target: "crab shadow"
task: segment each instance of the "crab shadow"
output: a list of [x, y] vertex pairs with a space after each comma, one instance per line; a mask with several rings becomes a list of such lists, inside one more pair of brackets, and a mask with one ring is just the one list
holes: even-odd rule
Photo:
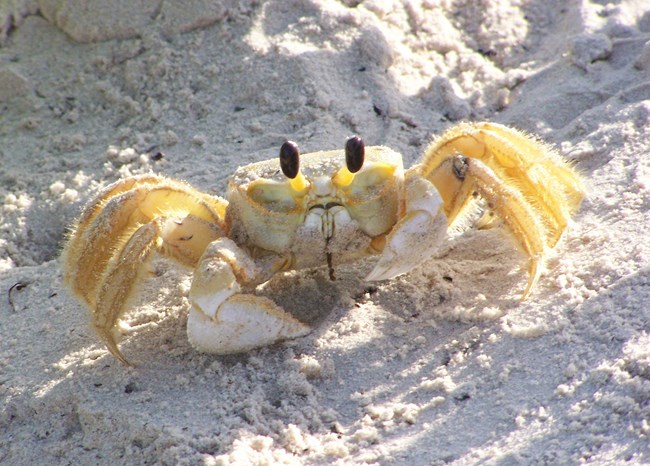
[[[53, 434], [45, 442], [73, 439], [91, 446], [93, 435], [118, 427], [135, 436], [159, 437], [168, 416], [180, 419], [193, 436], [217, 435], [220, 441], [199, 451], [219, 455], [245, 430], [266, 436], [273, 422], [295, 423], [313, 434], [330, 430], [333, 420], [352, 436], [366, 415], [375, 416], [383, 407], [419, 406], [417, 417], [383, 433], [384, 437], [407, 436], [412, 440], [392, 447], [390, 455], [417, 463], [408, 442], [433, 442], [439, 446], [431, 450], [428, 460], [452, 461], [479, 447], [504, 441], [519, 427], [511, 421], [514, 414], [529, 415], [542, 405], [553, 422], [539, 434], [519, 443], [513, 457], [557, 459], [572, 448], [571, 427], [582, 419], [602, 421], [601, 444], [605, 447], [619, 432], [606, 432], [618, 406], [593, 402], [593, 393], [625, 395], [637, 409], [626, 413], [629, 422], [639, 422], [648, 399], [638, 382], [648, 378], [641, 362], [630, 361], [623, 367], [630, 379], [615, 379], [592, 369], [617, 364], [629, 345], [640, 338], [650, 317], [642, 303], [650, 299], [650, 269], [620, 280], [580, 306], [564, 309], [567, 321], [562, 328], [534, 338], [504, 335], [500, 319], [469, 319], [454, 313], [454, 308], [469, 304], [442, 276], [461, 282], [470, 248], [466, 241], [441, 259], [433, 260], [405, 277], [372, 288], [342, 271], [340, 280], [332, 284], [321, 271], [311, 271], [299, 277], [285, 275], [269, 287], [293, 288], [279, 299], [286, 302], [311, 296], [297, 311], [312, 306], [319, 321], [313, 334], [296, 341], [226, 358], [195, 353], [186, 342], [182, 312], [164, 315], [153, 325], [140, 324], [122, 343], [123, 350], [139, 364], [127, 369], [98, 345], [80, 318], [78, 324], [68, 328], [64, 340], [56, 330], [64, 327], [82, 309], [64, 306], [54, 263], [14, 296], [15, 310], [3, 309], [14, 334], [47, 341], [47, 352], [18, 354], [20, 347], [6, 346], [4, 353], [41, 368], [19, 376], [9, 367], [1, 383], [8, 387], [17, 376], [28, 389], [7, 397], [0, 422], [6, 432], [32, 428], [29, 420], [35, 415], [47, 419]], [[512, 273], [511, 263], [490, 272], [505, 293], [513, 283], [521, 286], [522, 272]], [[331, 365], [331, 371], [306, 376], [298, 362], [307, 357], [324, 367]], [[332, 333], [338, 322], [352, 320], [371, 312], [369, 328], [344, 325]], [[626, 444], [622, 456], [647, 451], [640, 437]], [[141, 424], [128, 414], [152, 403], [156, 406]], [[565, 398], [554, 395], [558, 386], [576, 381], [575, 394]], [[516, 299], [487, 295], [487, 302], [497, 301], [517, 311]], [[544, 293], [549, 307], [562, 306], [562, 298]], [[566, 368], [575, 362], [579, 354], [581, 363], [567, 382]], [[586, 404], [578, 419], [570, 407], [582, 400]], [[39, 325], [48, 306], [58, 311], [48, 313], [48, 327]], [[468, 241], [485, 244], [485, 235], [477, 235]], [[445, 387], [440, 374], [447, 374], [454, 382]], [[93, 406], [110, 406], [110, 413], [98, 411]], [[197, 408], [216, 404], [217, 412]], [[354, 337], [370, 330], [373, 338]], [[189, 409], [184, 400], [190, 399], [197, 409]], [[425, 298], [413, 295], [427, 287]], [[509, 263], [499, 253], [496, 263]], [[482, 264], [490, 257], [475, 257]], [[89, 423], [88, 413], [97, 418]]]
[[[533, 337], [504, 332], [504, 321], [500, 319], [455, 320], [439, 316], [454, 314], [455, 300], [438, 302], [433, 289], [431, 305], [411, 316], [405, 315], [402, 306], [396, 305], [394, 297], [379, 292], [372, 299], [373, 305], [389, 313], [371, 341], [344, 349], [328, 351], [325, 359], [331, 358], [336, 369], [336, 376], [316, 384], [324, 394], [344, 387], [348, 397], [337, 397], [331, 405], [339, 414], [339, 419], [352, 432], [359, 428], [360, 420], [365, 416], [381, 420], [387, 413], [404, 411], [404, 406], [417, 407], [417, 421], [401, 421], [401, 427], [386, 425], [383, 442], [396, 437], [402, 439], [392, 447], [391, 457], [397, 457], [406, 464], [419, 464], [421, 451], [411, 449], [411, 444], [433, 444], [426, 462], [461, 460], [473, 450], [499, 445], [505, 449], [504, 460], [509, 461], [524, 458], [537, 461], [557, 462], [571, 454], [585, 460], [598, 452], [614, 448], [619, 459], [647, 455], [650, 451], [642, 433], [618, 428], [611, 420], [622, 416], [628, 425], [641, 425], [650, 397], [642, 387], [648, 383], [647, 364], [630, 357], [630, 345], [642, 345], [650, 316], [647, 307], [639, 304], [650, 299], [650, 268], [620, 280], [597, 296], [578, 306], [565, 306], [561, 298], [544, 293], [548, 306], [562, 309], [564, 323], [556, 328], [550, 316], [545, 325], [552, 329]], [[543, 425], [525, 440], [511, 441], [523, 427], [512, 421], [517, 416], [531, 423], [539, 422]], [[599, 440], [588, 436], [575, 436], [576, 422], [598, 425]], [[612, 367], [623, 367], [622, 376], [612, 376]], [[403, 294], [405, 285], [401, 283], [390, 289]], [[629, 400], [624, 409], [610, 400]], [[325, 357], [311, 349], [304, 350], [317, 359]], [[390, 421], [400, 424], [399, 415], [388, 414]], [[565, 396], [561, 395], [567, 386], [573, 392]], [[586, 407], [578, 412], [573, 408], [578, 405]], [[598, 402], [601, 396], [611, 401]], [[622, 437], [625, 446], [618, 450]], [[583, 450], [575, 450], [577, 441]]]

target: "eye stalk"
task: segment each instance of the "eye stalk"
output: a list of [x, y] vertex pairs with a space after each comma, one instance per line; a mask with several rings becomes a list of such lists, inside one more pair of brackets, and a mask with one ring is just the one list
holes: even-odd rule
[[346, 166], [350, 173], [357, 173], [363, 166], [365, 155], [365, 146], [363, 140], [358, 136], [351, 136], [346, 142], [345, 146]]
[[348, 138], [345, 145], [345, 156], [346, 166], [340, 169], [333, 178], [332, 181], [337, 185], [341, 187], [350, 185], [355, 178], [355, 174], [360, 171], [363, 166], [365, 158], [365, 146], [362, 139], [358, 136], [353, 136]]
[[307, 181], [300, 171], [299, 150], [297, 144], [292, 141], [287, 141], [280, 147], [280, 166], [283, 173], [286, 177], [290, 179], [289, 185], [296, 191], [303, 191], [307, 186]]
[[291, 179], [295, 179], [300, 170], [299, 151], [297, 144], [292, 141], [287, 141], [280, 147], [280, 164], [283, 174]]

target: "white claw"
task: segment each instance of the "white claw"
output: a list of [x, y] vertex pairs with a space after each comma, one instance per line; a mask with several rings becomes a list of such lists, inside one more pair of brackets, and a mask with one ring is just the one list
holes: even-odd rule
[[254, 263], [230, 240], [223, 238], [211, 243], [196, 269], [189, 296], [192, 306], [188, 318], [187, 329], [189, 341], [195, 349], [204, 352], [220, 354], [229, 354], [243, 352], [284, 340], [303, 336], [311, 331], [310, 327], [302, 323], [267, 298], [249, 294], [239, 294], [241, 289], [232, 266], [236, 265], [239, 275], [252, 276], [256, 273]]
[[409, 271], [433, 255], [438, 251], [442, 242], [447, 239], [447, 219], [441, 209], [441, 200], [437, 190], [430, 182], [417, 176], [413, 176], [407, 180], [407, 207], [405, 216], [397, 223], [387, 238], [383, 252], [374, 268], [366, 277], [366, 281], [375, 281], [389, 279]]
[[204, 312], [196, 306], [191, 307], [188, 319], [187, 328], [189, 341], [195, 349], [203, 352], [221, 354], [229, 354], [243, 352], [284, 340], [296, 338], [308, 334], [311, 328], [297, 320], [267, 298], [251, 295], [234, 295], [221, 304], [213, 319], [207, 315], [215, 311]]
[[447, 224], [444, 216], [432, 217], [429, 212], [417, 211], [411, 213], [400, 222], [397, 229], [390, 235], [382, 254], [372, 271], [366, 276], [366, 281], [374, 281], [390, 279], [407, 272], [434, 254], [439, 248], [441, 243], [446, 237]]

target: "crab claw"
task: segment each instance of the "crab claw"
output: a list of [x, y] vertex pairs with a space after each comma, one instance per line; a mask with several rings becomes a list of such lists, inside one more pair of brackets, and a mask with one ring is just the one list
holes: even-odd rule
[[269, 299], [257, 296], [240, 294], [233, 296], [220, 305], [213, 318], [195, 305], [190, 310], [187, 327], [189, 340], [193, 347], [199, 351], [218, 354], [228, 354], [244, 352], [256, 348], [268, 345], [287, 339], [291, 339], [306, 335], [311, 331], [309, 327], [292, 317]]
[[252, 281], [259, 272], [245, 253], [230, 240], [223, 238], [211, 243], [197, 266], [189, 296], [192, 305], [188, 318], [187, 329], [189, 341], [195, 349], [203, 352], [219, 354], [229, 354], [243, 352], [287, 339], [292, 339], [308, 334], [312, 329], [293, 317], [268, 298], [247, 294], [241, 294], [238, 279], [247, 282]]
[[442, 200], [435, 186], [427, 180], [412, 172], [406, 178], [406, 212], [387, 237], [383, 251], [373, 270], [366, 277], [366, 281], [376, 281], [389, 279], [407, 272], [436, 253], [447, 238], [447, 219], [442, 209]]

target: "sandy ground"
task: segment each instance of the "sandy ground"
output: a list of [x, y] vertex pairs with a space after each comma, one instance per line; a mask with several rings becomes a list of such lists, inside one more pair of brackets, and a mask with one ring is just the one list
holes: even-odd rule
[[[0, 464], [370, 464], [401, 465], [458, 464], [649, 464], [650, 455], [650, 6], [647, 1], [437, 0], [187, 1], [180, 7], [164, 1], [3, 0], [0, 4], [0, 287]], [[66, 228], [98, 189], [125, 175], [153, 172], [183, 179], [210, 193], [224, 193], [227, 175], [241, 164], [275, 157], [285, 137], [299, 142], [303, 151], [340, 148], [348, 135], [358, 133], [370, 144], [384, 144], [402, 152], [407, 166], [415, 162], [431, 137], [459, 121], [486, 119], [534, 132], [552, 144], [584, 174], [589, 192], [569, 231], [548, 262], [546, 272], [528, 300], [518, 300], [526, 281], [525, 260], [502, 230], [467, 231], [436, 258], [399, 279], [370, 285], [360, 280], [369, 264], [340, 269], [337, 282], [329, 282], [325, 268], [276, 277], [260, 290], [316, 326], [306, 338], [237, 356], [220, 357], [196, 353], [185, 339], [190, 275], [164, 260], [155, 260], [139, 300], [126, 316], [121, 347], [137, 367], [127, 368], [107, 353], [89, 327], [86, 310], [63, 288], [59, 256]]]

